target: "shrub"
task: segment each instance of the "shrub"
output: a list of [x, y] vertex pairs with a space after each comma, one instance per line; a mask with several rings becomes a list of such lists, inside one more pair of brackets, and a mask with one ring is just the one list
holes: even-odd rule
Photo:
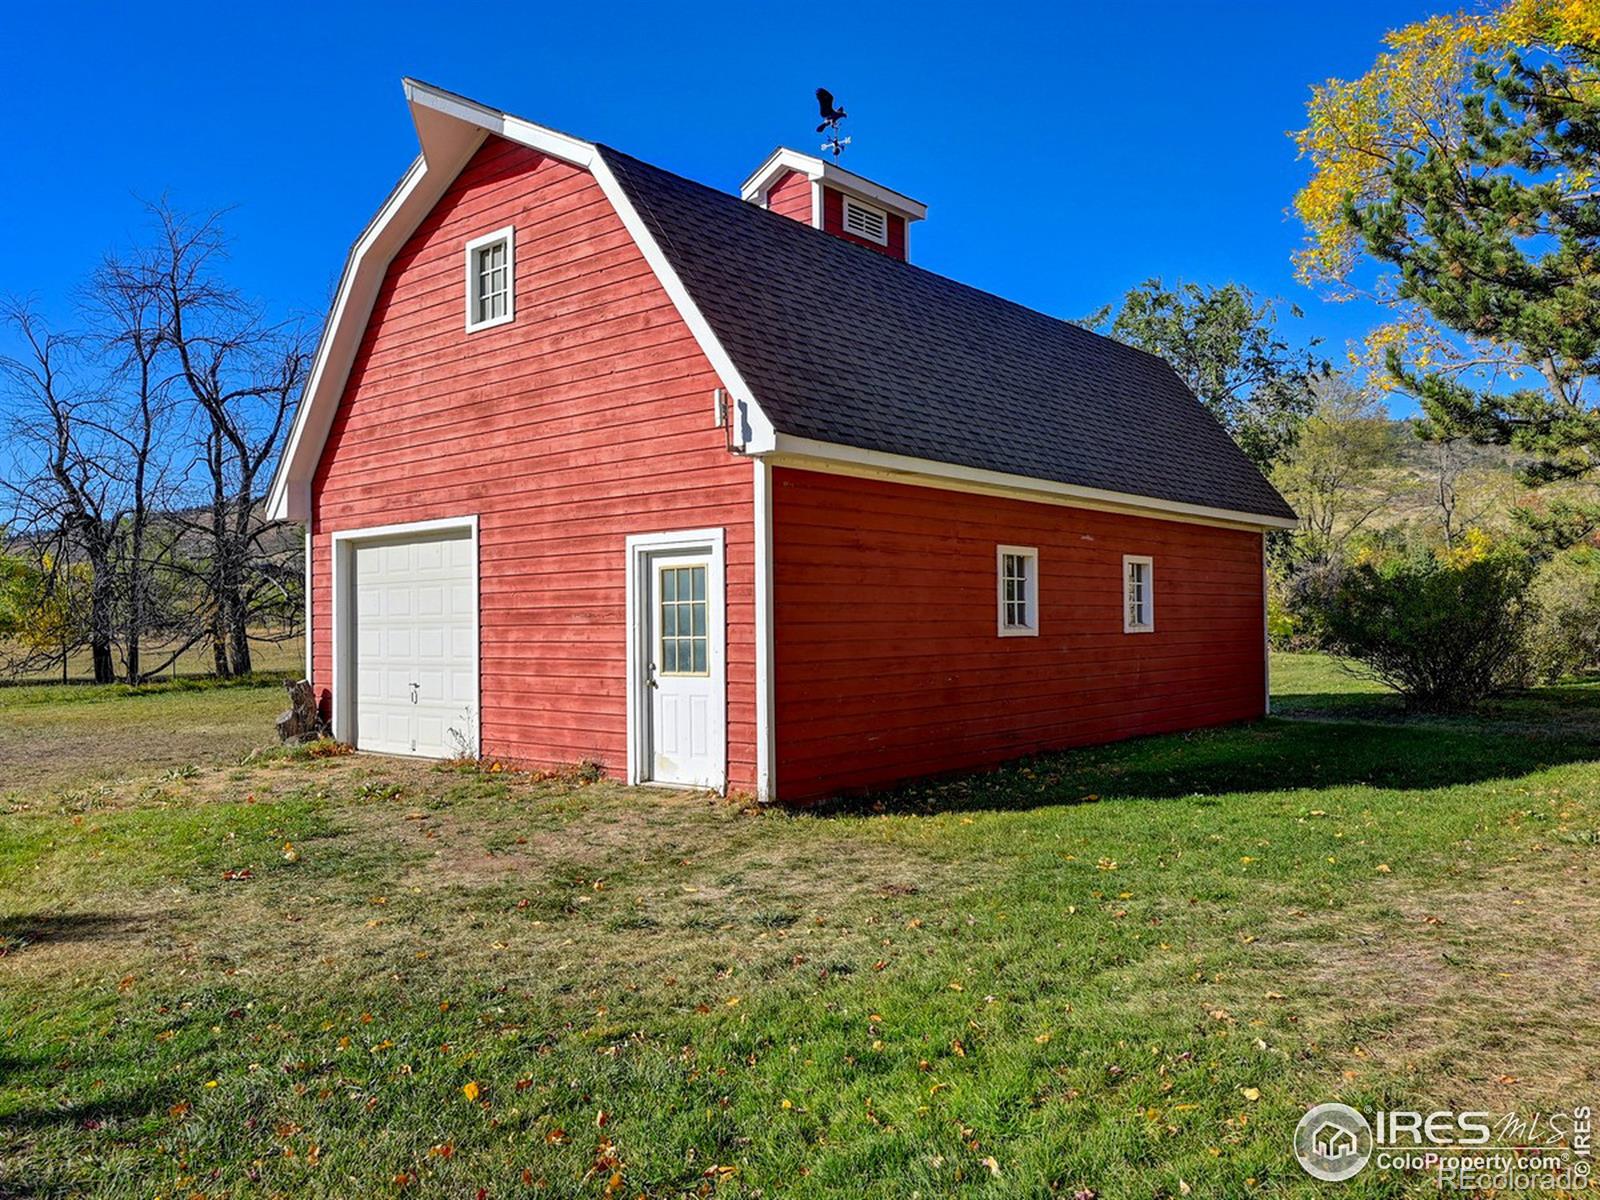
[[1535, 612], [1529, 598], [1532, 567], [1525, 554], [1510, 547], [1494, 547], [1479, 535], [1453, 551], [1431, 552], [1417, 548], [1364, 557], [1351, 564], [1338, 564], [1311, 572], [1296, 582], [1295, 602], [1325, 649], [1355, 660], [1365, 672], [1391, 686], [1404, 697], [1409, 710], [1454, 711], [1469, 709], [1493, 693], [1521, 683], [1527, 672], [1526, 638]]
[[1541, 567], [1533, 582], [1531, 595], [1537, 610], [1528, 633], [1528, 664], [1532, 681], [1548, 681], [1600, 668], [1600, 552], [1591, 547], [1581, 547], [1555, 558]]
[[1283, 599], [1275, 594], [1269, 593], [1267, 604], [1267, 630], [1271, 647], [1276, 650], [1291, 650], [1295, 648], [1295, 641], [1299, 623]]

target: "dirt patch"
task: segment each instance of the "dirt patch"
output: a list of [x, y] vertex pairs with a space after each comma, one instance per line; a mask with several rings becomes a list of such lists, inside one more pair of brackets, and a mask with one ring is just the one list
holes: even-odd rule
[[105, 698], [91, 702], [9, 706], [0, 722], [0, 762], [5, 764], [0, 793], [37, 798], [60, 789], [235, 762], [253, 750], [274, 743], [273, 720], [284, 705], [281, 686]]

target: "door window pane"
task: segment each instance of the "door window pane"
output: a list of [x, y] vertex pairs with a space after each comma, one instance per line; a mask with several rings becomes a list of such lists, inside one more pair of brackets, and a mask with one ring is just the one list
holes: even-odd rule
[[704, 675], [709, 673], [708, 612], [706, 592], [706, 567], [702, 565], [686, 566], [664, 566], [659, 568], [659, 605], [658, 624], [660, 643], [659, 669], [661, 674], [680, 675]]

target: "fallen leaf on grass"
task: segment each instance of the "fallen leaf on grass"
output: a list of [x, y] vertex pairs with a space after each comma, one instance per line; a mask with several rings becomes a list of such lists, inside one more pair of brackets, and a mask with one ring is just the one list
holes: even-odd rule
[[224, 870], [221, 877], [223, 881], [230, 882], [249, 880], [253, 878], [253, 872], [249, 867]]
[[1247, 1101], [1254, 1102], [1260, 1101], [1261, 1093], [1259, 1089], [1254, 1087], [1247, 1087], [1240, 1090]]
[[467, 1099], [474, 1102], [478, 1100], [480, 1093], [480, 1089], [479, 1084], [475, 1081], [470, 1081], [463, 1085], [461, 1090]]
[[986, 1167], [994, 1177], [1000, 1177], [1001, 1171], [998, 1163], [994, 1157], [990, 1156], [986, 1156], [980, 1160], [982, 1165]]

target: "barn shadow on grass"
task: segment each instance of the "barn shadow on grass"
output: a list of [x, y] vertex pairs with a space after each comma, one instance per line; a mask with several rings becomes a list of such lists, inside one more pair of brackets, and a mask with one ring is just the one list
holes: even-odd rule
[[1483, 702], [1474, 712], [1452, 715], [1408, 713], [1403, 698], [1392, 692], [1306, 688], [1274, 691], [1273, 714], [1311, 720], [1361, 720], [1478, 732], [1526, 734], [1544, 737], [1568, 737], [1600, 744], [1600, 676], [1590, 676], [1508, 693]]
[[53, 944], [118, 940], [134, 937], [146, 928], [147, 918], [133, 914], [80, 912], [76, 913], [29, 913], [0, 915], [0, 958], [20, 953], [31, 947]]
[[1108, 800], [1131, 801], [1239, 793], [1364, 786], [1399, 791], [1428, 790], [1524, 776], [1565, 763], [1600, 761], [1600, 742], [1592, 736], [1543, 736], [1448, 727], [1271, 720], [1031, 756], [987, 771], [960, 774], [838, 800], [816, 810], [820, 815], [895, 812], [922, 813], [987, 810], [1016, 810]]

